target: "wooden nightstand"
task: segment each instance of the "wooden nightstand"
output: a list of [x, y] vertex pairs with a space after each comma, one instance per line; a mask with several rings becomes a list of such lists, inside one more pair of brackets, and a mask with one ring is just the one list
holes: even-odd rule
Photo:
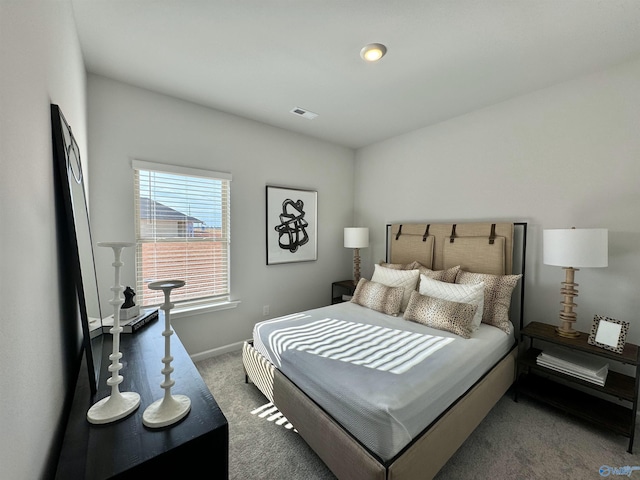
[[343, 302], [343, 295], [352, 296], [355, 290], [355, 285], [353, 280], [343, 280], [343, 281], [332, 282], [331, 300], [331, 304], [335, 304]]
[[[626, 343], [623, 353], [619, 354], [588, 344], [588, 334], [583, 332], [577, 338], [566, 338], [556, 335], [555, 326], [538, 322], [531, 322], [522, 330], [521, 335], [530, 339], [529, 348], [521, 353], [518, 363], [518, 378], [516, 384], [516, 396], [521, 393], [629, 438], [628, 452], [632, 454], [638, 399], [639, 373], [640, 358], [638, 345]], [[631, 376], [609, 370], [604, 387], [536, 364], [536, 358], [542, 350], [533, 346], [535, 339], [554, 344], [570, 350], [588, 353], [611, 361], [634, 366], [635, 375]], [[596, 396], [571, 387], [572, 383], [605, 395]], [[603, 396], [623, 400], [627, 406], [602, 398]], [[565, 383], [559, 383], [557, 379], [563, 379]]]

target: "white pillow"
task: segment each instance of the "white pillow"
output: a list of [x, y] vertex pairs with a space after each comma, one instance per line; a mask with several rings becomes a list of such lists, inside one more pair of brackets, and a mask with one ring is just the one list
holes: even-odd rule
[[404, 293], [400, 312], [404, 312], [409, 302], [412, 291], [416, 291], [416, 288], [420, 274], [418, 270], [398, 270], [381, 266], [376, 263], [374, 272], [371, 281], [379, 283], [391, 287], [403, 287]]
[[419, 292], [420, 294], [441, 299], [455, 302], [472, 304], [478, 306], [472, 321], [472, 330], [474, 331], [478, 329], [482, 321], [483, 310], [484, 306], [484, 282], [473, 284], [455, 284], [438, 281], [421, 274]]

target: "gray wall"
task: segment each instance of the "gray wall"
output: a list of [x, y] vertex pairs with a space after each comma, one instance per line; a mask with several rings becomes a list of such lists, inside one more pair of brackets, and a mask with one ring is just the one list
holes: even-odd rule
[[70, 287], [63, 283], [66, 277], [59, 265], [55, 208], [50, 113], [50, 103], [59, 104], [75, 132], [82, 154], [86, 159], [85, 73], [70, 4], [67, 0], [53, 1], [0, 2], [0, 164], [0, 244], [3, 255], [0, 279], [0, 302], [2, 306], [0, 324], [0, 424], [2, 428], [0, 439], [0, 477], [10, 479], [40, 479], [57, 460], [56, 435], [69, 379], [75, 381], [75, 370], [79, 349], [79, 322], [62, 311]]
[[526, 319], [556, 324], [560, 308], [560, 284], [564, 279], [563, 269], [542, 264], [542, 230], [547, 228], [598, 227], [609, 229], [609, 267], [599, 269], [582, 269], [576, 273], [579, 295], [576, 299], [579, 329], [588, 331], [595, 313], [631, 322], [628, 340], [640, 343], [640, 295], [640, 184], [640, 61], [633, 61], [605, 71], [542, 90], [359, 150], [356, 155], [356, 178], [355, 215], [358, 222], [372, 228], [372, 248], [363, 250], [363, 274], [371, 275], [372, 262], [384, 257], [383, 225], [395, 221], [501, 220], [528, 221], [529, 225], [525, 311]]
[[[134, 87], [99, 76], [88, 75], [88, 106], [91, 217], [94, 241], [118, 240], [134, 241], [132, 158], [228, 172], [233, 174], [231, 204], [231, 283], [232, 299], [241, 301], [238, 308], [187, 317], [172, 316], [175, 329], [190, 354], [197, 359], [250, 337], [253, 325], [258, 321], [296, 311], [329, 304], [331, 282], [351, 276], [351, 251], [343, 247], [343, 228], [352, 224], [353, 216], [354, 154], [352, 150]], [[267, 266], [265, 255], [265, 188], [267, 184], [313, 189], [318, 191], [318, 261]], [[113, 277], [111, 253], [98, 248], [96, 255], [102, 304], [107, 302]], [[122, 283], [135, 284], [133, 249], [126, 249], [123, 255]], [[263, 305], [270, 305], [270, 316], [263, 317]]]

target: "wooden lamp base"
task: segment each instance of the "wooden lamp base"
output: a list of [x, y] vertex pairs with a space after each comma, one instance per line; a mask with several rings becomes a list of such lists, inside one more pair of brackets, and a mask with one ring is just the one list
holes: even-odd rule
[[354, 248], [354, 278], [353, 282], [356, 287], [361, 277], [360, 268], [360, 261], [359, 248]]
[[563, 309], [560, 313], [560, 324], [556, 329], [557, 335], [567, 338], [575, 338], [579, 336], [580, 332], [574, 330], [573, 325], [577, 319], [577, 315], [572, 309], [578, 305], [572, 301], [573, 299], [578, 296], [578, 291], [575, 287], [580, 286], [574, 282], [575, 272], [579, 270], [571, 267], [563, 267], [566, 271], [565, 282], [562, 282], [561, 294], [564, 296], [564, 300], [560, 303], [563, 305]]

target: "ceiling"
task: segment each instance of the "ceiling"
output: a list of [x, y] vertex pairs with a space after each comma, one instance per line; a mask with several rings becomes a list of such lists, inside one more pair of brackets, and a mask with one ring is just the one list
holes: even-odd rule
[[[640, 57], [640, 0], [72, 0], [81, 47], [88, 71], [223, 111], [355, 149], [523, 94]], [[363, 45], [377, 41], [387, 46], [388, 54], [375, 64], [367, 64], [358, 56]], [[296, 106], [319, 115], [311, 120], [289, 113]]]

